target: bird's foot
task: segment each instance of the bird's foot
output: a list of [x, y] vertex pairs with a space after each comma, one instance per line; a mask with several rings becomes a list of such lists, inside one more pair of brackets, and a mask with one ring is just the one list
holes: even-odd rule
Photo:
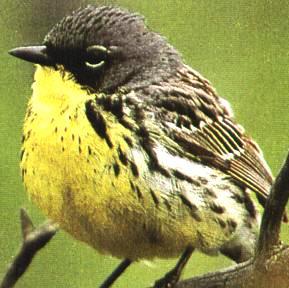
[[166, 273], [164, 277], [156, 281], [153, 287], [154, 288], [174, 288], [181, 276], [183, 270], [190, 257], [194, 250], [194, 248], [190, 246], [188, 246], [180, 258], [178, 262], [174, 268], [167, 273]]
[[176, 283], [179, 281], [181, 273], [178, 273], [178, 271], [174, 269], [165, 274], [165, 276], [160, 279], [156, 281], [153, 287], [154, 288], [171, 288], [175, 287]]

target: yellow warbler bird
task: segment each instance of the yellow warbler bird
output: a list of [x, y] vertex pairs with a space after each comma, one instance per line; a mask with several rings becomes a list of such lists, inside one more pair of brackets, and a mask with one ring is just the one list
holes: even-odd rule
[[260, 202], [264, 204], [272, 182], [272, 176], [258, 147], [235, 121], [229, 103], [220, 97], [206, 79], [184, 63], [180, 55], [163, 37], [147, 28], [142, 17], [116, 7], [101, 7], [89, 6], [66, 17], [53, 27], [40, 46], [20, 47], [10, 51], [11, 55], [36, 64], [35, 80], [33, 84], [33, 94], [29, 102], [25, 119], [21, 163], [24, 184], [31, 198], [47, 216], [56, 222], [67, 232], [101, 252], [125, 259], [100, 287], [109, 287], [131, 262], [143, 259], [181, 257], [176, 266], [163, 278], [156, 282], [155, 287], [172, 287], [178, 280], [182, 270], [194, 249], [210, 254], [222, 253], [237, 262], [242, 262], [253, 256], [259, 227], [259, 213], [249, 191], [255, 192]]

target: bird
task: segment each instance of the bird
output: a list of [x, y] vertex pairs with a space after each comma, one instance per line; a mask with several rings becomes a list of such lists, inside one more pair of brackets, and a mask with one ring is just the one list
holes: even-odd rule
[[209, 255], [223, 254], [237, 263], [243, 262], [253, 257], [260, 224], [259, 202], [264, 206], [273, 182], [272, 174], [257, 143], [250, 137], [236, 120], [229, 102], [219, 95], [207, 79], [185, 63], [181, 55], [164, 37], [150, 29], [141, 15], [115, 6], [100, 6], [90, 5], [75, 11], [58, 22], [48, 33], [41, 44], [15, 48], [9, 51], [12, 56], [34, 63], [36, 67], [32, 87], [33, 93], [28, 103], [24, 123], [20, 167], [25, 188], [32, 201], [42, 210], [45, 215], [78, 240], [84, 242], [98, 251], [122, 259], [119, 265], [100, 287], [110, 287], [131, 263], [146, 259], [179, 257], [177, 264], [162, 278], [155, 282], [154, 287], [172, 287], [179, 281], [182, 271], [193, 252], [197, 250]]

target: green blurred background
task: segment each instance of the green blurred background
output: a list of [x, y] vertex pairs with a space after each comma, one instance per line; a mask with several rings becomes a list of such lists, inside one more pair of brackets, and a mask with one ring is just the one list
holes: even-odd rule
[[[118, 1], [98, 1], [99, 4], [116, 4], [145, 15], [149, 26], [164, 35], [183, 55], [185, 62], [206, 76], [223, 96], [231, 102], [237, 119], [255, 139], [260, 144], [275, 175], [284, 160], [289, 144], [289, 113], [289, 36], [289, 2], [284, 0], [275, 1], [267, 0], [229, 0], [145, 1]], [[44, 219], [39, 210], [30, 203], [23, 189], [18, 168], [21, 132], [26, 103], [31, 93], [31, 86], [34, 69], [31, 65], [8, 56], [7, 51], [13, 47], [41, 42], [47, 31], [63, 16], [74, 9], [87, 3], [97, 3], [93, 1], [42, 1], [24, 0], [8, 1], [0, 0], [1, 7], [0, 18], [0, 98], [1, 139], [0, 146], [1, 159], [0, 176], [0, 279], [12, 258], [17, 252], [21, 238], [19, 226], [19, 207], [26, 207], [35, 223], [41, 223]], [[77, 242], [61, 231], [35, 259], [26, 274], [18, 283], [16, 287], [86, 287], [97, 287], [119, 261], [117, 259], [100, 255], [95, 251], [81, 243]], [[163, 274], [174, 264], [175, 260], [157, 260], [152, 263], [139, 263], [130, 267], [114, 287], [146, 287]], [[186, 277], [217, 269], [232, 264], [223, 257], [207, 257], [195, 252], [185, 273]], [[289, 226], [283, 228], [283, 239], [289, 243]]]

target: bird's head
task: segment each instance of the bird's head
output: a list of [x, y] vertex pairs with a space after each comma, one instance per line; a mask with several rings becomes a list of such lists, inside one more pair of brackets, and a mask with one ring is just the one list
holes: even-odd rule
[[101, 7], [89, 6], [83, 9], [79, 9], [56, 24], [46, 36], [43, 43], [39, 46], [21, 47], [11, 50], [10, 54], [27, 61], [56, 69], [60, 66], [71, 73], [77, 82], [96, 91], [112, 93], [121, 87], [132, 88], [140, 87], [169, 78], [182, 63], [179, 55], [173, 47], [168, 44], [164, 38], [148, 29], [145, 24], [143, 17], [115, 7]]

